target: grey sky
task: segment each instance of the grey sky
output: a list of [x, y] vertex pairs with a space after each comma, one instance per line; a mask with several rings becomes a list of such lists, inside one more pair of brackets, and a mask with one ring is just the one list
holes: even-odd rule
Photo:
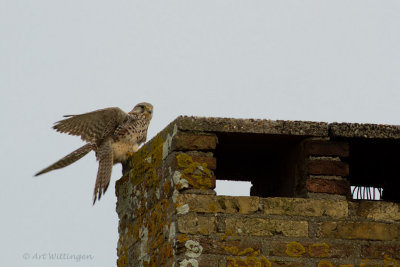
[[[115, 266], [118, 219], [115, 210], [114, 182], [121, 176], [121, 166], [114, 167], [112, 182], [106, 195], [92, 208], [91, 201], [97, 166], [93, 153], [67, 168], [34, 178], [33, 174], [81, 145], [80, 138], [55, 133], [50, 127], [65, 114], [81, 113], [116, 105], [128, 112], [137, 102], [148, 101], [156, 107], [149, 131], [149, 139], [180, 114], [187, 115], [326, 121], [343, 121], [400, 124], [400, 1], [339, 0], [271, 1], [208, 0], [194, 1], [110, 1], [0, 0], [0, 55], [1, 123], [0, 156], [2, 171], [0, 194], [1, 221], [0, 234], [0, 266]], [[67, 253], [71, 255], [92, 255], [94, 259], [81, 261], [40, 259], [22, 259], [25, 252], [30, 257], [51, 253]]]

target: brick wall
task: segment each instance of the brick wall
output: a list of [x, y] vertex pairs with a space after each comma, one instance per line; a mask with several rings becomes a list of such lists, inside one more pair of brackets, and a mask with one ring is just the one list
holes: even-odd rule
[[[327, 123], [303, 122], [180, 117], [139, 150], [124, 167], [124, 176], [116, 183], [117, 211], [119, 218], [118, 266], [289, 266], [297, 267], [306, 266], [400, 266], [400, 204], [381, 201], [352, 201], [350, 193], [350, 182], [352, 166], [352, 138], [357, 138], [352, 127], [353, 136], [344, 136], [349, 133], [342, 129], [349, 125], [334, 125], [334, 132]], [[216, 179], [248, 180], [253, 182], [252, 197], [217, 196], [214, 190]], [[372, 128], [372, 133], [359, 131], [363, 138], [388, 138], [397, 139], [395, 135], [400, 133], [389, 126], [377, 129]]]

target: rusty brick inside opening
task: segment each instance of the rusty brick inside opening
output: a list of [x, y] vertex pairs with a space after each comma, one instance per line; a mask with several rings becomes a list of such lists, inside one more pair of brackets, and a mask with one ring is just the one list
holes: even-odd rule
[[215, 153], [217, 161], [216, 179], [220, 180], [243, 181], [249, 181], [253, 184], [249, 195], [264, 197], [279, 196], [292, 197], [300, 195], [297, 189], [299, 178], [298, 166], [300, 162], [298, 156], [298, 144], [305, 138], [292, 135], [274, 135], [239, 133], [217, 133], [218, 143]]

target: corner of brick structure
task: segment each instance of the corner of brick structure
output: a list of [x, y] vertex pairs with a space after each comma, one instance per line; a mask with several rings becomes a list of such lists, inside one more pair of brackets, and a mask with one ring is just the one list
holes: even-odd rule
[[[128, 266], [279, 266], [301, 267], [306, 266], [330, 267], [361, 266], [400, 266], [400, 207], [398, 203], [381, 201], [351, 200], [349, 179], [351, 164], [358, 163], [352, 157], [352, 148], [358, 153], [365, 153], [358, 147], [364, 144], [362, 140], [354, 141], [347, 131], [357, 131], [361, 126], [361, 134], [375, 138], [395, 140], [400, 139], [400, 132], [392, 126], [378, 133], [373, 132], [378, 128], [355, 125], [306, 122], [185, 117], [179, 117], [140, 149], [124, 167], [124, 176], [116, 182], [117, 208], [119, 219], [119, 238], [117, 250], [119, 267]], [[252, 197], [217, 196], [214, 190], [216, 179], [247, 180], [253, 182]], [[391, 133], [385, 135], [385, 130]]]

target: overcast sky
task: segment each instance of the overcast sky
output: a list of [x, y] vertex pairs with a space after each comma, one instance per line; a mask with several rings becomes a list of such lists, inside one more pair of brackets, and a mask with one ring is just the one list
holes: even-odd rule
[[[400, 124], [400, 1], [336, 0], [273, 1], [261, 0], [250, 1], [236, 0], [161, 1], [43, 0], [0, 0], [0, 52], [1, 126], [0, 152], [1, 167], [0, 208], [2, 212], [0, 232], [0, 266], [115, 266], [118, 222], [114, 184], [121, 175], [121, 166], [115, 166], [110, 187], [101, 201], [92, 206], [92, 193], [98, 166], [93, 153], [67, 168], [33, 178], [33, 174], [82, 145], [80, 138], [55, 133], [50, 127], [65, 114], [82, 113], [106, 107], [117, 106], [128, 112], [137, 102], [148, 101], [154, 105], [155, 111], [149, 130], [149, 140], [179, 115], [187, 115], [296, 120], [364, 122]], [[49, 259], [52, 253], [91, 256], [83, 261]]]

